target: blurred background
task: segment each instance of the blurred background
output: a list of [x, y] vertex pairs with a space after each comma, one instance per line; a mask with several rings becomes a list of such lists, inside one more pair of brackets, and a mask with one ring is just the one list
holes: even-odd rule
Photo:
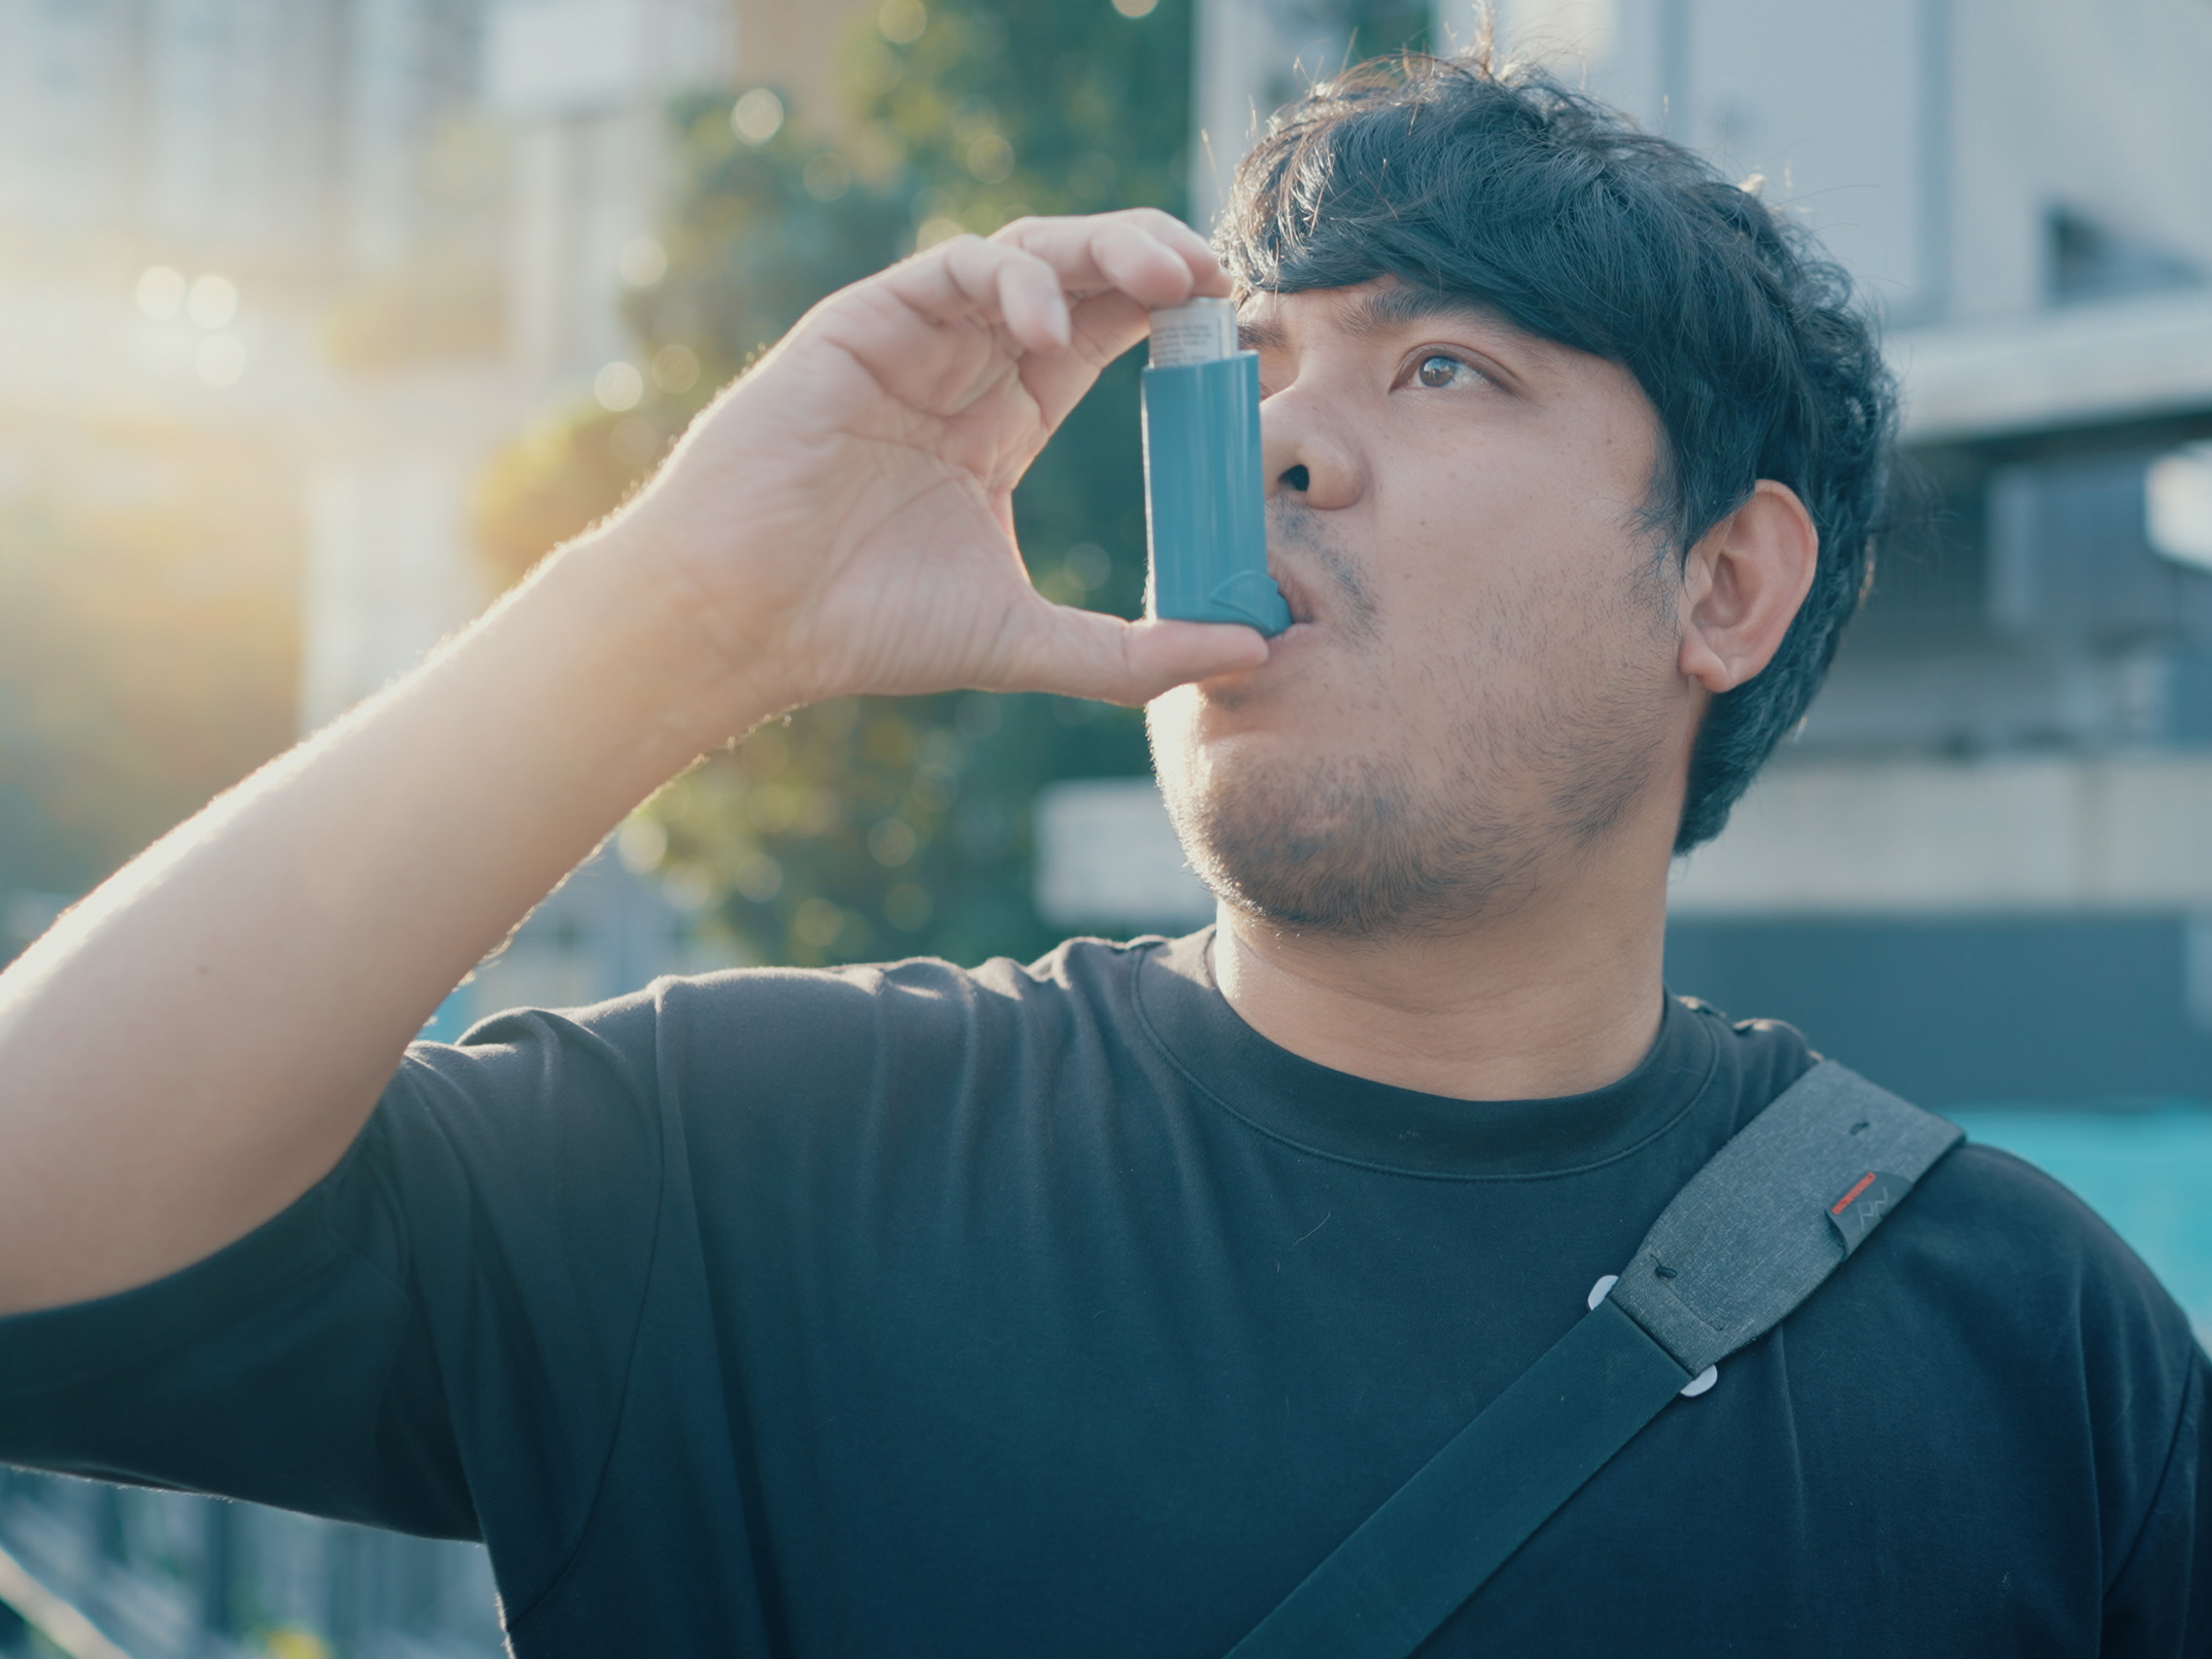
[[[2054, 1170], [2117, 1224], [2212, 1330], [2212, 0], [1499, 0], [1489, 22], [1456, 0], [0, 0], [0, 959], [179, 818], [393, 676], [636, 485], [705, 400], [824, 293], [938, 238], [1034, 213], [1154, 203], [1207, 225], [1257, 116], [1350, 56], [1494, 38], [1703, 150], [1817, 229], [1880, 305], [1930, 523], [1886, 547], [1871, 601], [1806, 727], [1672, 889], [1669, 981], [1737, 1013], [1792, 1019], [1824, 1050]], [[1068, 931], [1182, 931], [1211, 912], [1165, 828], [1135, 714], [1057, 698], [968, 695], [810, 708], [688, 774], [643, 808], [439, 1014], [437, 1036], [502, 1006], [590, 1001], [672, 972], [740, 963], [1039, 953]], [[0, 1473], [0, 1653], [449, 1657], [500, 1651], [482, 1553], [189, 1498]], [[1016, 498], [1025, 555], [1051, 596], [1133, 614], [1143, 576], [1134, 363], [1121, 364], [1075, 413]]]

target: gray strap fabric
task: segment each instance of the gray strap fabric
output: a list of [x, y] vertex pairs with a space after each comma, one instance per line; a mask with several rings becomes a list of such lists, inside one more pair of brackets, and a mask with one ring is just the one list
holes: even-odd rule
[[1673, 1399], [1684, 1382], [1768, 1331], [1810, 1295], [1962, 1133], [1832, 1062], [1822, 1062], [1765, 1109], [1695, 1176], [1659, 1218], [1609, 1294], [1362, 1524], [1234, 1649], [1229, 1659], [1407, 1659], [1581, 1487]]
[[1821, 1062], [1763, 1111], [1691, 1180], [1651, 1228], [1610, 1296], [1687, 1371], [1695, 1374], [1763, 1335], [1816, 1289], [1920, 1176], [1962, 1136], [1956, 1125], [1902, 1101], [1836, 1062]]

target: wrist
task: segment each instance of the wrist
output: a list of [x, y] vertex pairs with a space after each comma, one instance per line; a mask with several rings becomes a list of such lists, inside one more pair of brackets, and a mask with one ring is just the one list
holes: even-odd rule
[[729, 632], [721, 617], [687, 577], [682, 562], [655, 547], [635, 518], [625, 516], [556, 551], [509, 603], [545, 639], [538, 649], [557, 653], [568, 683], [633, 741], [676, 769], [792, 706], [797, 699], [777, 688], [767, 664]]

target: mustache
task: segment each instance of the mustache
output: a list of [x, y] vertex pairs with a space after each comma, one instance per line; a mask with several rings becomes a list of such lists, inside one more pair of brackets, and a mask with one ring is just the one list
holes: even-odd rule
[[1326, 620], [1339, 631], [1357, 638], [1372, 636], [1380, 627], [1380, 608], [1362, 563], [1316, 509], [1279, 495], [1269, 503], [1268, 527], [1269, 571], [1282, 590], [1295, 621]]

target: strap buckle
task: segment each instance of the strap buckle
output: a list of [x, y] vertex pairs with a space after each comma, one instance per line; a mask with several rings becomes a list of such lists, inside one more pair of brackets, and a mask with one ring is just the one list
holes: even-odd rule
[[[1709, 1391], [1717, 1381], [1718, 1370], [1717, 1363], [1709, 1365], [1678, 1392], [1681, 1397], [1696, 1397]], [[1600, 1277], [1595, 1284], [1587, 1299], [1587, 1307], [1593, 1311], [1604, 1300], [1618, 1282], [1619, 1276], [1608, 1274]]]

